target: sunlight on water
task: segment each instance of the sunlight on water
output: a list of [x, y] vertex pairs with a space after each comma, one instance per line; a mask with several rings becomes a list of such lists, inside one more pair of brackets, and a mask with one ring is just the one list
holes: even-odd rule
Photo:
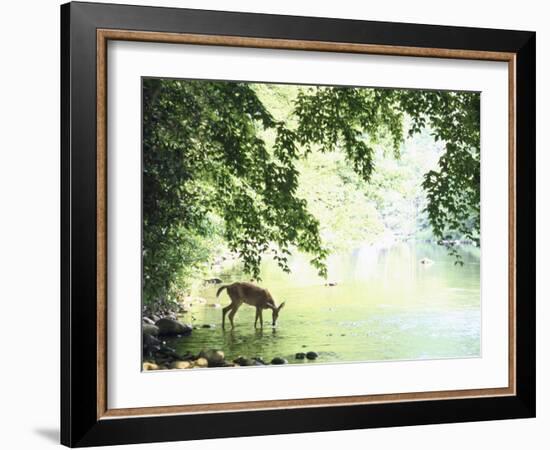
[[[167, 343], [182, 353], [188, 351], [196, 353], [204, 349], [222, 349], [229, 361], [241, 355], [248, 357], [261, 356], [267, 361], [276, 356], [284, 357], [291, 363], [305, 363], [294, 358], [297, 352], [315, 351], [320, 354], [317, 363], [412, 359], [475, 357], [480, 356], [480, 336], [481, 326], [479, 249], [463, 247], [463, 266], [456, 265], [444, 248], [429, 244], [400, 244], [387, 249], [368, 246], [356, 249], [345, 255], [333, 255], [329, 261], [329, 280], [336, 286], [325, 286], [326, 281], [319, 278], [305, 256], [296, 256], [291, 262], [292, 274], [286, 275], [270, 260], [262, 265], [262, 286], [271, 292], [277, 303], [287, 301], [276, 328], [271, 328], [271, 311], [264, 311], [264, 330], [254, 330], [255, 309], [246, 305], [241, 307], [235, 318], [236, 329], [223, 331], [221, 327], [221, 308], [211, 306], [219, 302], [223, 307], [230, 302], [224, 291], [217, 300], [215, 294], [219, 286], [208, 286], [201, 295], [207, 300], [208, 305], [196, 305], [180, 319], [196, 326], [191, 336], [171, 340]], [[220, 275], [225, 284], [237, 281], [247, 281], [245, 276], [234, 270]], [[421, 258], [429, 258], [434, 264], [420, 264]], [[201, 328], [206, 323], [211, 328]]]

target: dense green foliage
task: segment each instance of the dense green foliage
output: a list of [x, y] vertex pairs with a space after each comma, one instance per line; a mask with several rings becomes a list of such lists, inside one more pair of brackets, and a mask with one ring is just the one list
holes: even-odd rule
[[[233, 83], [146, 79], [144, 83], [143, 158], [143, 242], [144, 292], [146, 300], [164, 297], [181, 270], [191, 270], [205, 261], [196, 254], [204, 250], [199, 246], [201, 236], [208, 236], [213, 225], [209, 216], [213, 213], [223, 218], [223, 235], [231, 251], [239, 253], [247, 271], [257, 278], [262, 255], [269, 251], [286, 271], [290, 244], [313, 255], [311, 262], [323, 274], [325, 269], [322, 261], [326, 255], [318, 233], [319, 223], [307, 210], [305, 201], [296, 196], [298, 173], [295, 167], [298, 151], [293, 134], [267, 111], [249, 85]], [[275, 129], [277, 136], [270, 150], [257, 133], [266, 129]]]
[[393, 146], [397, 156], [403, 133], [403, 118], [405, 114], [411, 121], [407, 134], [411, 136], [429, 127], [435, 140], [445, 142], [445, 151], [439, 161], [439, 169], [429, 171], [425, 176], [423, 185], [428, 197], [427, 209], [434, 234], [460, 260], [452, 241], [459, 236], [479, 244], [480, 207], [480, 127], [479, 94], [466, 92], [332, 88], [317, 88], [299, 95], [296, 111], [299, 121], [297, 136], [307, 148], [313, 143], [319, 144], [324, 152], [341, 145], [355, 170], [365, 181], [369, 181], [373, 171], [373, 150], [365, 140], [365, 134], [371, 142], [376, 142], [384, 131], [392, 137]]
[[[147, 304], [167, 298], [174, 286], [184, 287], [193, 275], [206, 269], [218, 250], [225, 247], [237, 255], [252, 278], [259, 278], [261, 259], [270, 254], [284, 271], [288, 271], [288, 257], [295, 248], [312, 256], [310, 261], [322, 277], [326, 275], [325, 259], [332, 248], [324, 238], [327, 225], [318, 219], [322, 214], [328, 224], [354, 217], [359, 227], [375, 232], [381, 225], [375, 221], [377, 206], [385, 201], [366, 188], [367, 184], [388, 184], [388, 179], [377, 179], [377, 164], [384, 164], [385, 153], [379, 149], [390, 147], [398, 157], [406, 133], [418, 135], [427, 129], [445, 145], [437, 169], [426, 172], [423, 187], [427, 195], [427, 214], [437, 239], [464, 236], [475, 241], [479, 232], [479, 98], [478, 94], [462, 93], [332, 87], [279, 87], [241, 83], [145, 79], [143, 87], [143, 243], [144, 297]], [[321, 173], [331, 154], [334, 165], [327, 177], [337, 174], [342, 185], [336, 197], [326, 190], [329, 180], [308, 180], [313, 172]], [[318, 189], [303, 190], [303, 183], [318, 183]]]

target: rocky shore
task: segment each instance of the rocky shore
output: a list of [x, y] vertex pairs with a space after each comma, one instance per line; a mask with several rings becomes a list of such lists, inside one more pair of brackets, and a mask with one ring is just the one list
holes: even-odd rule
[[[142, 337], [143, 359], [142, 367], [143, 371], [156, 370], [185, 369], [215, 367], [241, 367], [279, 365], [284, 365], [290, 363], [287, 359], [277, 356], [266, 362], [261, 356], [250, 357], [246, 356], [239, 356], [232, 360], [228, 360], [222, 350], [216, 349], [206, 349], [196, 354], [189, 353], [180, 354], [166, 344], [163, 338], [170, 337], [186, 337], [192, 334], [194, 327], [189, 324], [184, 324], [171, 317], [157, 318], [156, 322], [151, 317], [143, 317], [142, 330]], [[315, 351], [296, 353], [295, 359], [303, 362], [316, 360], [319, 356]]]

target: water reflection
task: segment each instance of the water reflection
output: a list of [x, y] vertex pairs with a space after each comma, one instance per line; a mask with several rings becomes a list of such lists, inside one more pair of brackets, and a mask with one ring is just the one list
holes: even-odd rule
[[[281, 356], [293, 363], [305, 363], [294, 358], [295, 353], [312, 350], [320, 353], [317, 362], [367, 361], [378, 360], [461, 357], [480, 356], [480, 314], [479, 249], [465, 248], [463, 252], [464, 266], [457, 266], [443, 247], [427, 244], [417, 245], [402, 244], [387, 248], [364, 246], [343, 255], [332, 255], [329, 260], [329, 279], [336, 285], [326, 286], [326, 281], [319, 278], [305, 256], [296, 256], [291, 262], [292, 274], [286, 275], [270, 260], [262, 265], [262, 286], [268, 288], [278, 303], [287, 301], [276, 328], [271, 327], [270, 321], [265, 321], [263, 329], [254, 329], [255, 308], [243, 305], [235, 317], [235, 330], [221, 330], [221, 309], [194, 304], [191, 312], [182, 316], [182, 321], [192, 321], [196, 327], [192, 336], [169, 341], [180, 352], [190, 351], [194, 353], [211, 348], [223, 350], [229, 360], [239, 356], [271, 358]], [[208, 286], [202, 294], [209, 303], [229, 304], [225, 294], [215, 299], [216, 286]], [[235, 267], [219, 276], [227, 283], [247, 279]], [[430, 265], [419, 264], [422, 257], [435, 261]], [[211, 324], [211, 328], [201, 328], [201, 324]]]

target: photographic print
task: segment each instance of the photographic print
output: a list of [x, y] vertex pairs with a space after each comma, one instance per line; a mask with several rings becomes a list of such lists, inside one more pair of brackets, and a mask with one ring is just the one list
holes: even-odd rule
[[535, 293], [535, 90], [536, 37], [535, 32], [416, 24], [75, 2], [61, 6], [61, 283], [61, 443], [73, 447], [328, 431], [536, 417]]
[[476, 92], [370, 87], [304, 85], [143, 77], [142, 86], [142, 370], [257, 367], [277, 365], [318, 364], [480, 357], [481, 343], [480, 252], [480, 94]]

